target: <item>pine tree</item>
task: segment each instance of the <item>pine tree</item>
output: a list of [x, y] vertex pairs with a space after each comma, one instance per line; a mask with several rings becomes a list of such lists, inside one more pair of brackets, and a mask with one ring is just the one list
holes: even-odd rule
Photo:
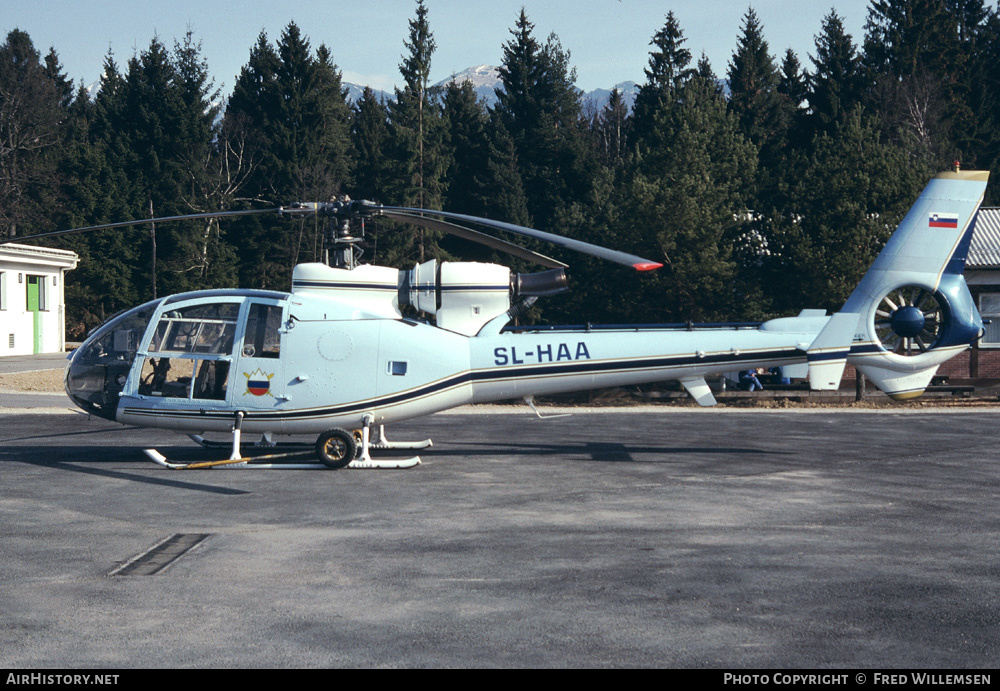
[[[983, 21], [982, 34], [979, 39], [970, 64], [970, 87], [968, 102], [976, 117], [976, 125], [964, 163], [992, 171], [994, 181], [1000, 173], [1000, 72], [995, 68], [1000, 62], [1000, 14], [991, 10]], [[996, 191], [997, 185], [988, 185], [984, 205], [995, 206], [1000, 203], [1000, 192]]]
[[[92, 104], [82, 87], [71, 110], [69, 122], [73, 131], [66, 155], [61, 163], [64, 188], [64, 214], [59, 225], [67, 228], [109, 223], [140, 217], [142, 193], [129, 168], [134, 164], [126, 121], [125, 82], [110, 50], [105, 59], [100, 87]], [[148, 262], [143, 262], [141, 252], [148, 230], [135, 228], [108, 229], [62, 239], [60, 245], [77, 252], [82, 257], [78, 267], [66, 277], [67, 327], [79, 336], [111, 315], [147, 299], [151, 294]]]
[[[451, 82], [446, 86], [444, 98], [444, 116], [448, 133], [449, 165], [447, 177], [448, 184], [445, 205], [446, 210], [526, 225], [528, 219], [524, 194], [519, 175], [512, 141], [496, 120], [489, 117], [484, 105], [477, 97], [470, 81], [460, 83]], [[463, 246], [463, 255], [491, 261], [497, 258], [483, 249], [469, 246], [467, 242]], [[447, 248], [459, 243], [445, 242]]]
[[9, 33], [0, 48], [0, 239], [46, 230], [46, 210], [42, 202], [53, 186], [53, 160], [47, 152], [60, 141], [60, 123], [64, 115], [61, 86], [47, 70], [27, 33], [16, 29]]
[[428, 23], [427, 10], [422, 0], [418, 0], [415, 17], [409, 21], [409, 40], [403, 42], [408, 51], [399, 67], [404, 84], [402, 91], [397, 88], [395, 102], [390, 105], [390, 120], [398, 142], [403, 186], [401, 202], [423, 208], [439, 203], [441, 195], [440, 180], [436, 178], [435, 163], [439, 164], [441, 140], [443, 135], [440, 125], [440, 112], [430, 93], [429, 80], [431, 61], [436, 45]]
[[[262, 32], [240, 75], [226, 111], [226, 119], [254, 151], [257, 162], [246, 183], [243, 196], [271, 204], [288, 204], [291, 200], [328, 201], [341, 193], [351, 174], [353, 152], [349, 146], [349, 111], [339, 72], [327, 47], [321, 46], [313, 57], [308, 40], [293, 21], [284, 29], [275, 49]], [[293, 266], [300, 261], [320, 259], [322, 227], [313, 220], [288, 221], [255, 217], [232, 224], [240, 230], [240, 282], [242, 286], [287, 289]]]
[[723, 95], [723, 89], [712, 67], [708, 56], [703, 52], [697, 64], [695, 74], [714, 87], [716, 94]]
[[769, 285], [776, 310], [786, 312], [806, 306], [831, 310], [839, 309], [877, 255], [895, 227], [903, 217], [931, 173], [929, 168], [916, 165], [905, 148], [882, 138], [879, 125], [857, 108], [829, 133], [820, 133], [814, 144], [814, 151], [790, 191], [790, 203], [784, 214], [775, 215], [771, 248], [776, 266]]
[[489, 155], [489, 142], [487, 136], [487, 114], [469, 81], [458, 83], [453, 81], [446, 84], [443, 102], [443, 113], [448, 139], [449, 166], [447, 173], [447, 192], [444, 206], [451, 211], [473, 215], [483, 215], [480, 200], [483, 192], [481, 175]]
[[351, 127], [351, 140], [354, 151], [353, 155], [355, 162], [352, 187], [352, 194], [355, 198], [381, 200], [389, 186], [390, 173], [390, 163], [386, 156], [389, 134], [387, 109], [384, 103], [378, 99], [370, 87], [366, 87], [352, 110]]
[[[179, 115], [179, 136], [177, 156], [185, 172], [182, 199], [188, 211], [194, 213], [228, 209], [227, 189], [218, 179], [219, 167], [218, 161], [221, 129], [218, 123], [221, 108], [219, 101], [220, 96], [211, 79], [207, 63], [202, 56], [200, 43], [195, 41], [192, 32], [188, 30], [182, 42], [175, 42], [173, 56], [176, 73], [176, 85], [183, 105]], [[237, 286], [236, 255], [234, 247], [227, 241], [218, 218], [194, 224], [191, 232], [176, 237], [177, 256], [174, 260], [185, 279], [178, 287], [197, 289], [213, 287], [233, 287]]]
[[[730, 90], [729, 110], [736, 118], [742, 133], [757, 147], [759, 164], [753, 182], [755, 189], [749, 208], [763, 209], [783, 206], [785, 181], [795, 174], [794, 162], [795, 156], [789, 140], [789, 130], [792, 122], [793, 104], [779, 91], [779, 75], [763, 34], [763, 29], [752, 7], [744, 17], [743, 32], [731, 60], [728, 73]], [[747, 231], [749, 236], [766, 236], [766, 219], [757, 217]]]
[[887, 131], [909, 142], [920, 155], [931, 158], [937, 167], [946, 166], [975, 150], [976, 114], [966, 101], [973, 86], [971, 77], [979, 48], [977, 37], [985, 30], [988, 13], [979, 0], [875, 0], [869, 8], [863, 58], [868, 80], [875, 86], [869, 90], [869, 102], [881, 113]]
[[318, 159], [327, 163], [329, 176], [335, 181], [338, 189], [349, 179], [353, 162], [351, 153], [350, 134], [350, 122], [351, 114], [341, 73], [334, 62], [330, 50], [324, 45], [320, 45], [316, 54], [315, 94], [317, 117], [316, 125], [319, 135], [319, 140], [316, 152]]
[[657, 116], [648, 149], [638, 162], [625, 190], [623, 221], [632, 229], [651, 229], [655, 234], [655, 245], [641, 233], [620, 234], [616, 241], [643, 256], [664, 260], [666, 267], [642, 282], [642, 297], [627, 301], [638, 305], [632, 318], [640, 318], [639, 312], [646, 312], [646, 320], [671, 321], [731, 318], [736, 309], [745, 314], [754, 312], [753, 298], [743, 284], [734, 250], [747, 203], [747, 180], [754, 178], [757, 161], [755, 147], [739, 131], [738, 124], [709, 80], [699, 78], [689, 80], [679, 91], [676, 105]]
[[581, 116], [579, 96], [574, 87], [575, 73], [569, 66], [569, 57], [555, 35], [550, 35], [543, 47], [533, 36], [533, 26], [522, 8], [510, 41], [504, 45], [503, 63], [499, 70], [503, 88], [497, 90], [498, 101], [494, 113], [500, 124], [513, 140], [529, 211], [535, 224], [542, 228], [553, 229], [557, 218], [565, 207], [580, 203], [587, 199], [592, 188], [591, 169]]
[[836, 125], [842, 122], [858, 103], [862, 102], [863, 90], [860, 75], [861, 58], [857, 53], [851, 37], [844, 29], [842, 18], [833, 10], [823, 19], [822, 32], [815, 38], [816, 54], [811, 59], [815, 69], [808, 77], [808, 97], [811, 113], [810, 118], [812, 133], [828, 132]]
[[742, 131], [759, 149], [762, 177], [761, 194], [766, 197], [775, 183], [773, 179], [787, 157], [787, 134], [790, 123], [789, 112], [784, 108], [779, 90], [779, 74], [763, 35], [763, 29], [752, 7], [744, 17], [743, 31], [729, 66], [728, 76], [730, 89], [729, 107], [736, 117]]
[[617, 168], [623, 166], [630, 146], [630, 138], [633, 134], [633, 121], [630, 117], [622, 92], [617, 88], [612, 90], [608, 102], [595, 118], [593, 128], [597, 138], [599, 158], [606, 167]]
[[692, 59], [690, 51], [682, 47], [686, 40], [675, 16], [671, 10], [667, 15], [665, 24], [653, 37], [650, 43], [654, 48], [650, 53], [648, 65], [645, 69], [646, 81], [640, 88], [636, 98], [633, 110], [633, 126], [636, 139], [640, 142], [652, 127], [652, 121], [662, 109], [669, 107], [675, 99], [677, 91], [695, 71], [689, 67]]
[[[422, 208], [440, 208], [445, 191], [444, 178], [448, 163], [444, 145], [445, 135], [440, 105], [430, 92], [429, 79], [432, 56], [436, 48], [423, 0], [418, 0], [415, 17], [409, 21], [409, 39], [403, 43], [408, 51], [399, 67], [404, 84], [402, 89], [396, 89], [396, 100], [389, 105], [389, 119], [392, 147], [396, 168], [392, 189], [383, 192], [389, 192], [397, 204]], [[412, 258], [419, 262], [440, 254], [438, 247], [439, 234], [416, 226], [411, 233]]]
[[51, 47], [44, 60], [44, 73], [53, 83], [59, 98], [59, 103], [62, 108], [67, 109], [71, 105], [74, 95], [74, 89], [72, 81], [66, 76], [54, 47]]
[[261, 32], [255, 45], [251, 50], [248, 62], [242, 68], [228, 102], [225, 117], [232, 125], [245, 131], [254, 148], [259, 150], [260, 163], [249, 181], [248, 190], [249, 196], [266, 200], [273, 204], [281, 203], [277, 196], [275, 177], [280, 164], [275, 147], [272, 142], [274, 123], [280, 120], [281, 98], [277, 75], [279, 67], [279, 58], [264, 32]]

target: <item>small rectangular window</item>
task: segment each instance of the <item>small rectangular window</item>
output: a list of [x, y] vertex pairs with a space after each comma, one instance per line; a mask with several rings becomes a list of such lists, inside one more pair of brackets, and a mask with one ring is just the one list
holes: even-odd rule
[[1000, 293], [984, 293], [979, 296], [979, 310], [984, 321], [991, 322], [985, 325], [985, 332], [979, 344], [983, 347], [1000, 347]]
[[249, 311], [243, 342], [242, 353], [244, 357], [276, 358], [280, 356], [280, 330], [283, 307], [279, 305], [252, 304]]
[[7, 272], [0, 272], [0, 310], [7, 310]]
[[405, 376], [407, 371], [407, 361], [389, 361], [388, 366], [388, 373], [393, 376]]

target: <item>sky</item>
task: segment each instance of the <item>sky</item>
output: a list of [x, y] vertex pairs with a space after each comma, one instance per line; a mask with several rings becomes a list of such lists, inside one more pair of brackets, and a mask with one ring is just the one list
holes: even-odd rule
[[[415, 16], [416, 0], [158, 0], [8, 0], [0, 16], [3, 38], [14, 28], [27, 32], [42, 55], [54, 46], [69, 79], [89, 85], [98, 80], [109, 48], [122, 71], [131, 56], [146, 49], [155, 36], [170, 49], [191, 29], [217, 86], [228, 94], [262, 30], [274, 45], [284, 28], [293, 20], [314, 47], [328, 45], [345, 81], [388, 91], [401, 83], [399, 68], [408, 35], [408, 21]], [[779, 63], [790, 46], [807, 69], [823, 19], [834, 6], [857, 45], [862, 42], [868, 2], [862, 0], [680, 0], [425, 0], [430, 27], [437, 45], [431, 64], [432, 84], [474, 65], [500, 65], [504, 46], [523, 6], [540, 42], [555, 32], [577, 72], [577, 86], [586, 91], [630, 81], [642, 84], [652, 36], [663, 26], [667, 12], [674, 11], [695, 61], [705, 52], [718, 76], [724, 77], [748, 9], [752, 5], [761, 23], [772, 54]]]

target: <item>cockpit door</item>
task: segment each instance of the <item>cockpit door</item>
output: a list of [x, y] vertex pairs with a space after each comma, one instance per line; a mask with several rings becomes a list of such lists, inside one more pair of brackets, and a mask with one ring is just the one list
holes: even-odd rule
[[237, 408], [273, 408], [288, 400], [286, 396], [281, 354], [287, 318], [287, 305], [282, 301], [251, 299], [245, 306], [235, 363], [231, 403]]

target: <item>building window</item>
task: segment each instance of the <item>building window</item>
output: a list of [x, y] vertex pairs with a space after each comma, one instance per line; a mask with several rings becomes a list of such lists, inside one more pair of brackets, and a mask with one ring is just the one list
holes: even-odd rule
[[1000, 293], [982, 293], [979, 297], [979, 311], [984, 321], [991, 322], [986, 324], [984, 334], [980, 342], [980, 347], [1000, 347]]
[[7, 310], [7, 272], [0, 272], [0, 310]]

